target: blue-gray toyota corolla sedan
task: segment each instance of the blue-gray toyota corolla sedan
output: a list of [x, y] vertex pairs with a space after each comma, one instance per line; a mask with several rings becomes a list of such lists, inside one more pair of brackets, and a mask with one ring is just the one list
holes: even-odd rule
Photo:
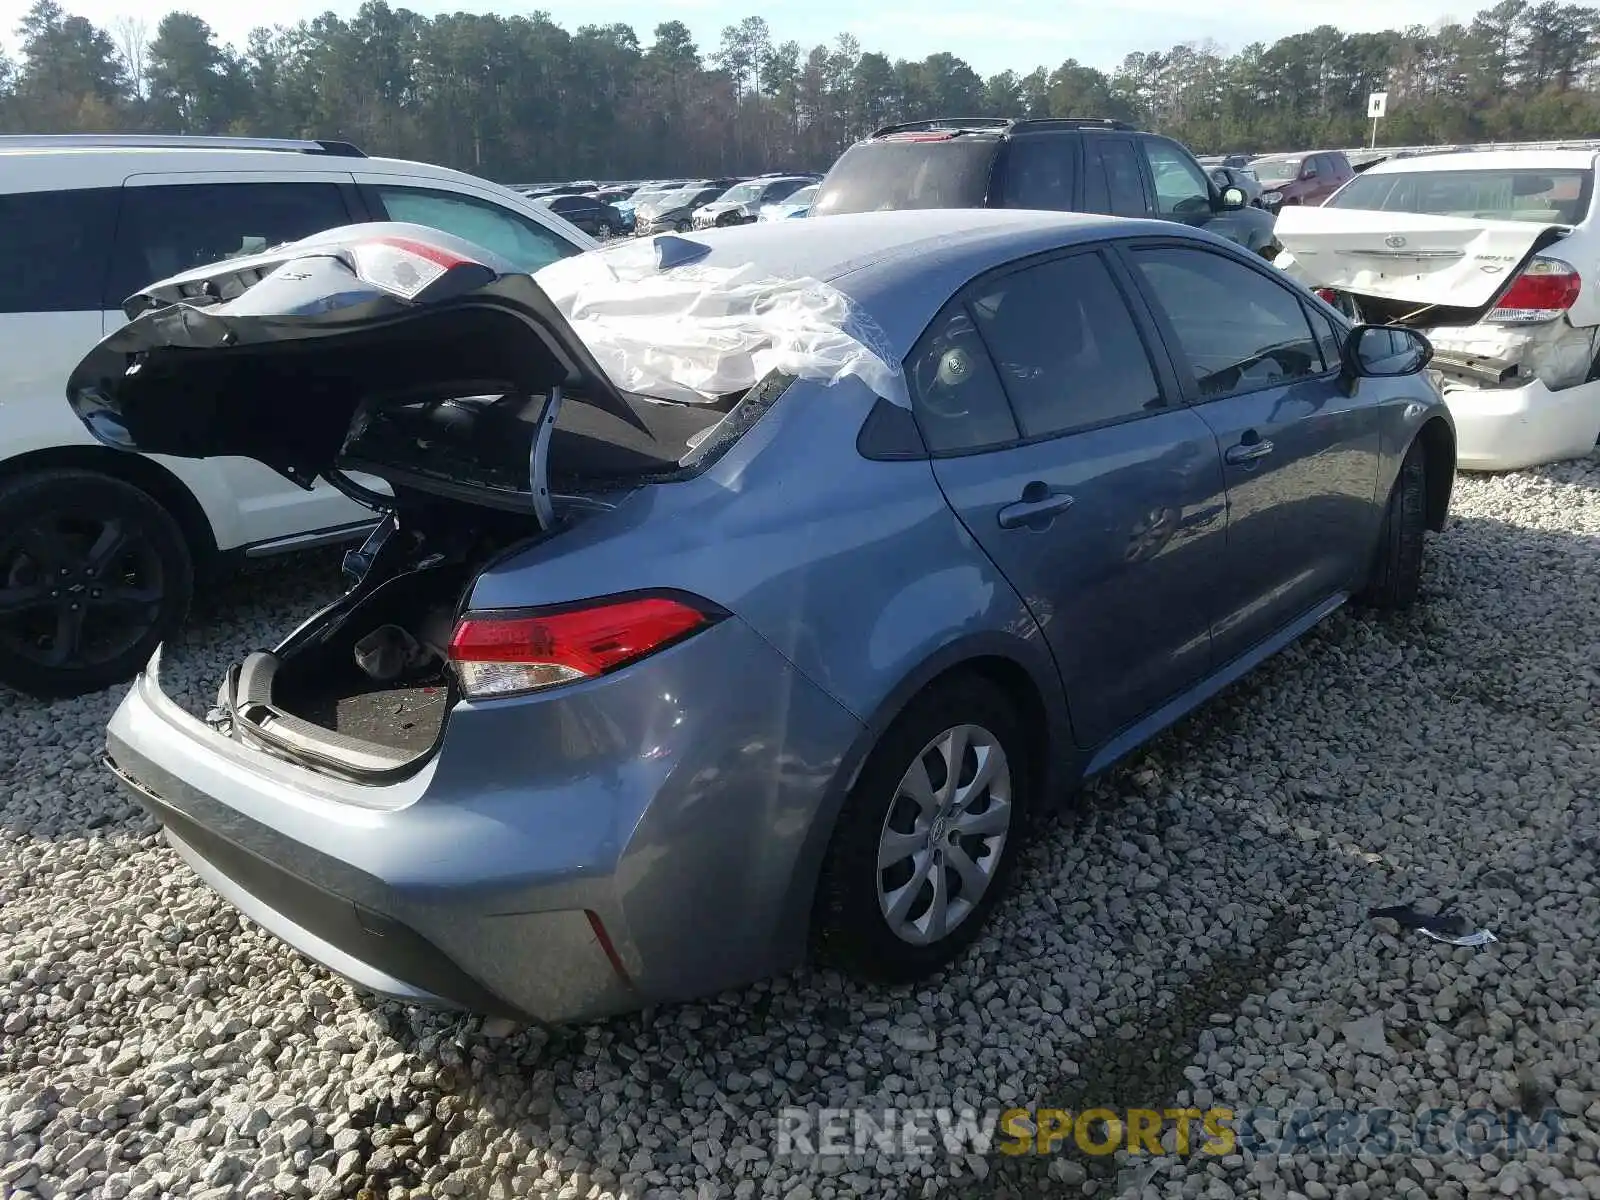
[[1348, 602], [1401, 608], [1417, 597], [1426, 531], [1443, 529], [1454, 476], [1454, 427], [1426, 374], [1428, 342], [1404, 328], [1356, 326], [1254, 257], [1207, 233], [1165, 223], [1018, 211], [925, 211], [780, 222], [633, 243], [569, 260], [567, 277], [528, 277], [482, 249], [418, 226], [356, 226], [154, 284], [72, 377], [69, 400], [97, 438], [126, 450], [185, 456], [249, 455], [307, 486], [320, 477], [376, 508], [382, 522], [346, 563], [348, 591], [275, 647], [218, 667], [217, 705], [194, 715], [163, 694], [158, 653], [108, 728], [108, 765], [160, 820], [182, 859], [241, 911], [300, 951], [379, 995], [545, 1021], [576, 1020], [715, 992], [793, 967], [809, 953], [868, 979], [907, 980], [938, 969], [979, 933], [1043, 809]]

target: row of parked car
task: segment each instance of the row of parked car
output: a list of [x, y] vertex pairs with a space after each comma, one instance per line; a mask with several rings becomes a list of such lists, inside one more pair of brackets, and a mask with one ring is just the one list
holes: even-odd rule
[[524, 188], [523, 192], [591, 235], [602, 239], [621, 234], [643, 235], [665, 231], [680, 232], [804, 216], [820, 175], [774, 173], [756, 177], [734, 177], [601, 183], [589, 180]]
[[[1293, 154], [1251, 155], [1239, 153], [1222, 156], [1202, 157], [1200, 161], [1220, 187], [1239, 187], [1252, 204], [1274, 214], [1285, 206], [1319, 205], [1359, 172], [1344, 151], [1317, 151]], [[1371, 165], [1375, 158], [1362, 165]]]
[[[108, 765], [198, 873], [257, 924], [377, 994], [528, 1019], [572, 1021], [734, 988], [815, 955], [866, 979], [916, 980], [950, 962], [984, 927], [1045, 809], [1349, 602], [1402, 609], [1418, 599], [1427, 531], [1444, 529], [1457, 462], [1519, 456], [1555, 408], [1600, 426], [1595, 396], [1594, 153], [1467, 155], [1379, 164], [1316, 204], [1262, 211], [1173, 141], [1119, 121], [928, 120], [884, 129], [846, 150], [817, 186], [805, 221], [750, 219], [766, 178], [660, 246], [696, 269], [696, 296], [645, 283], [619, 296], [610, 254], [544, 202], [442, 169], [368, 158], [337, 144], [173, 148], [151, 157], [6, 147], [0, 252], [25, 265], [0, 281], [19, 345], [58, 343], [67, 370], [28, 359], [4, 420], [31, 405], [77, 415], [77, 436], [9, 459], [0, 493], [0, 643], [7, 667], [58, 693], [149, 659], [107, 731]], [[157, 641], [179, 621], [197, 558], [241, 542], [194, 498], [210, 470], [232, 490], [219, 516], [346, 502], [368, 518], [312, 525], [302, 541], [366, 535], [346, 563], [349, 591], [282, 642], [218, 669], [217, 703], [202, 720], [164, 693]]]

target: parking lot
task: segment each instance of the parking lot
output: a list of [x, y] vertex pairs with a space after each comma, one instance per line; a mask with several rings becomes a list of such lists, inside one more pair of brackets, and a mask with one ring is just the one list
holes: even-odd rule
[[[0, 1023], [0, 1191], [119, 1196], [754, 1196], [1119, 1194], [1309, 1196], [1600, 1196], [1600, 957], [1600, 727], [1600, 455], [1582, 462], [1509, 475], [1461, 477], [1450, 529], [1431, 540], [1427, 603], [1393, 622], [1341, 614], [1097, 784], [1077, 810], [1042, 829], [1014, 894], [971, 956], [926, 988], [878, 993], [810, 972], [716, 999], [570, 1031], [510, 1030], [369, 1002], [246, 922], [187, 871], [97, 763], [115, 693], [49, 706], [0, 693]], [[1003, 1109], [1033, 1104], [1071, 1108], [1559, 1111], [1565, 1132], [1541, 1150], [1504, 1154], [1094, 1156], [780, 1156], [776, 1115], [787, 1106]], [[176, 662], [194, 703], [203, 706], [225, 664], [283, 634], [335, 588], [335, 558], [258, 566], [204, 598]], [[1450, 897], [1499, 940], [1478, 950], [1442, 945], [1367, 916], [1368, 906]]]

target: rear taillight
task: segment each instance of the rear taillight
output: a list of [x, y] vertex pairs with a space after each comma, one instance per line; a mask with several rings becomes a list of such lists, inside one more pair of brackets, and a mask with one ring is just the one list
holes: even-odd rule
[[663, 595], [596, 602], [532, 615], [470, 615], [457, 624], [450, 646], [450, 657], [465, 695], [487, 697], [532, 691], [603, 675], [634, 663], [684, 639], [714, 623], [720, 616], [708, 607]]
[[1517, 276], [1485, 319], [1490, 322], [1512, 324], [1537, 323], [1556, 319], [1573, 306], [1581, 291], [1581, 278], [1576, 268], [1558, 259], [1540, 256], [1534, 258]]
[[1337, 306], [1338, 302], [1338, 295], [1335, 290], [1328, 288], [1316, 288], [1314, 290], [1316, 295], [1326, 303]]
[[365, 281], [410, 301], [456, 266], [474, 265], [467, 259], [434, 245], [408, 238], [386, 237], [352, 244], [349, 251], [357, 276]]

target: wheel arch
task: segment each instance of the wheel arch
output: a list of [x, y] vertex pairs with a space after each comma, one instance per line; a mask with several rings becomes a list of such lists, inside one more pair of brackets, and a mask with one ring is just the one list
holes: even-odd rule
[[145, 456], [99, 446], [71, 445], [44, 448], [23, 453], [0, 462], [0, 483], [7, 483], [38, 472], [54, 470], [78, 470], [91, 471], [121, 480], [147, 493], [174, 517], [188, 543], [197, 568], [217, 555], [216, 538], [209, 519], [197, 498], [177, 476], [157, 462]]
[[1425, 452], [1427, 499], [1427, 527], [1434, 532], [1442, 532], [1445, 526], [1454, 482], [1456, 458], [1456, 439], [1450, 425], [1442, 416], [1434, 415], [1423, 424], [1415, 439]]
[[975, 675], [994, 683], [1016, 701], [1028, 735], [1031, 759], [1041, 775], [1038, 785], [1045, 809], [1063, 793], [1085, 761], [1074, 743], [1066, 698], [1052, 660], [1040, 646], [1008, 634], [991, 632], [974, 634], [950, 643], [923, 661], [888, 692], [847, 751], [816, 812], [801, 853], [797, 857], [784, 909], [786, 926], [780, 935], [785, 944], [809, 947], [822, 866], [840, 814], [867, 761], [884, 734], [918, 697], [963, 675]]

